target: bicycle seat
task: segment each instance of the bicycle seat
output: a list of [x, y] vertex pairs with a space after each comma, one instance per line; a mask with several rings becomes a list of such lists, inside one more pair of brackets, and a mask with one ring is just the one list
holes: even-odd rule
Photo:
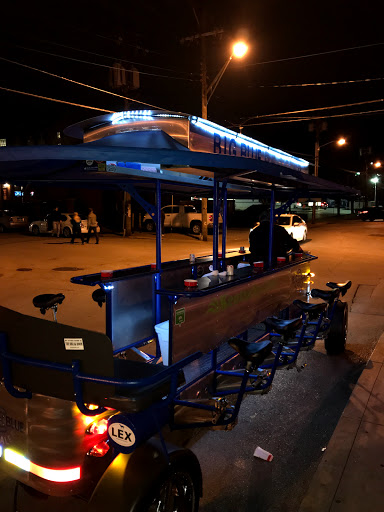
[[311, 296], [314, 298], [319, 298], [323, 300], [328, 303], [331, 303], [340, 296], [340, 290], [339, 288], [335, 288], [329, 291], [327, 290], [313, 289], [311, 291]]
[[270, 328], [277, 333], [283, 335], [285, 341], [286, 340], [293, 336], [298, 329], [302, 327], [303, 323], [301, 317], [293, 319], [288, 320], [284, 320], [272, 317], [268, 317], [264, 322], [266, 326]]
[[266, 340], [254, 343], [243, 340], [236, 338], [231, 338], [228, 342], [230, 346], [238, 352], [240, 356], [244, 358], [248, 362], [250, 362], [256, 365], [260, 365], [269, 354], [271, 353], [273, 345], [270, 340]]
[[46, 310], [52, 308], [57, 308], [57, 305], [61, 304], [66, 297], [61, 293], [57, 294], [43, 294], [33, 297], [33, 305], [38, 308], [40, 308], [41, 314], [45, 314]]
[[351, 281], [346, 281], [348, 282], [341, 283], [329, 282], [325, 285], [333, 289], [337, 289], [336, 288], [340, 290], [342, 296], [344, 296], [349, 288], [351, 287], [352, 283]]
[[306, 313], [307, 313], [309, 318], [312, 319], [319, 315], [321, 313], [325, 311], [327, 307], [327, 303], [326, 302], [322, 303], [308, 303], [303, 301], [299, 299], [293, 300], [293, 304]]
[[94, 290], [92, 294], [92, 299], [96, 302], [97, 302], [100, 307], [106, 302], [106, 294], [104, 290], [100, 288], [95, 290]]

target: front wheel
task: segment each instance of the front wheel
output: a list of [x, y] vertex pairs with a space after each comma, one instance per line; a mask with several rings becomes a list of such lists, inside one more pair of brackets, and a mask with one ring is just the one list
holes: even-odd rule
[[5, 228], [4, 225], [0, 224], [0, 233], [4, 233], [5, 232]]
[[329, 332], [325, 339], [325, 348], [329, 356], [330, 355], [336, 355], [344, 352], [345, 348], [347, 335], [348, 325], [348, 303], [339, 301], [336, 306], [330, 327]]
[[154, 232], [155, 230], [155, 223], [151, 220], [147, 221], [146, 220], [144, 227], [145, 225], [145, 230], [148, 232]]
[[40, 230], [38, 226], [37, 225], [33, 225], [32, 228], [32, 233], [34, 236], [38, 236], [40, 234]]
[[63, 235], [66, 239], [67, 238], [71, 237], [71, 230], [68, 226], [64, 227], [63, 231]]
[[149, 500], [142, 510], [145, 512], [197, 512], [200, 498], [198, 490], [198, 486], [194, 476], [184, 465], [170, 466], [170, 468], [165, 476], [159, 480], [158, 484]]
[[198, 235], [201, 233], [202, 229], [201, 223], [197, 222], [196, 222], [192, 224], [191, 225], [191, 230], [193, 234]]

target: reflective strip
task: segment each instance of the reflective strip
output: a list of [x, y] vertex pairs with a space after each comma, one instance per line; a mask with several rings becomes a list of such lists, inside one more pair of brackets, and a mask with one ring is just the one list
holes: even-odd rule
[[61, 470], [46, 468], [35, 464], [13, 450], [7, 448], [4, 451], [4, 456], [5, 460], [12, 464], [41, 478], [55, 482], [68, 482], [78, 480], [80, 479], [80, 467], [78, 467]]

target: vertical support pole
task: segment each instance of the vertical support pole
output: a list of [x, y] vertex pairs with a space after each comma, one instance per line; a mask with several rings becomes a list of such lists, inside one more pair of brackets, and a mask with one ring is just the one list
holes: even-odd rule
[[213, 198], [213, 262], [214, 270], [218, 270], [218, 255], [219, 233], [219, 181], [214, 177]]
[[[106, 293], [106, 334], [112, 342], [113, 345], [113, 330], [112, 309], [112, 289], [106, 290], [104, 289]], [[106, 282], [107, 286], [111, 284]]]
[[[320, 137], [320, 126], [318, 122], [316, 125], [315, 131], [316, 129], [315, 153], [314, 172], [314, 177], [318, 177], [319, 162], [320, 144], [319, 145]], [[312, 223], [314, 224], [316, 221], [316, 207], [314, 198], [313, 197], [312, 216]]]
[[272, 259], [273, 237], [273, 231], [275, 219], [275, 189], [273, 185], [271, 190], [270, 207], [270, 215], [269, 236], [269, 240], [268, 261], [268, 267], [271, 268], [272, 264]]
[[223, 213], [222, 215], [223, 219], [222, 230], [222, 257], [225, 263], [226, 246], [227, 226], [227, 188], [226, 183], [223, 183], [223, 190], [222, 188], [223, 196]]
[[[158, 291], [161, 287], [161, 248], [162, 242], [161, 219], [161, 185], [160, 180], [156, 180], [156, 241], [156, 264], [157, 274], [155, 280], [155, 287]], [[155, 313], [156, 323], [159, 323], [161, 318], [161, 299], [160, 295], [156, 294], [156, 298], [155, 305], [156, 310]]]

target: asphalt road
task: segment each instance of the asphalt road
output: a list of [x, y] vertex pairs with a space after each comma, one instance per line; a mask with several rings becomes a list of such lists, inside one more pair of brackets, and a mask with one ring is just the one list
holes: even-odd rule
[[[328, 280], [342, 281], [352, 279], [353, 285], [346, 298], [351, 304], [354, 299], [350, 316], [347, 350], [343, 356], [327, 357], [320, 342], [313, 351], [300, 355], [301, 362], [308, 364], [302, 372], [281, 370], [276, 375], [271, 392], [264, 396], [248, 396], [241, 407], [238, 425], [232, 432], [209, 431], [190, 444], [200, 461], [204, 478], [204, 496], [201, 503], [201, 512], [292, 512], [296, 511], [315, 471], [319, 460], [330, 438], [350, 394], [351, 390], [384, 327], [384, 317], [377, 302], [380, 298], [381, 285], [384, 281], [384, 222], [363, 223], [359, 221], [329, 219], [326, 223], [318, 224], [308, 230], [309, 239], [303, 247], [320, 258], [311, 265], [316, 287], [323, 287]], [[125, 239], [110, 235], [102, 237], [100, 245], [70, 245], [65, 239], [35, 238], [17, 234], [0, 235], [0, 304], [24, 313], [40, 316], [32, 304], [32, 297], [40, 293], [62, 292], [67, 296], [59, 312], [59, 321], [103, 331], [104, 322], [97, 305], [90, 300], [92, 288], [69, 284], [69, 277], [99, 271], [104, 268], [125, 268], [154, 261], [154, 235], [141, 234]], [[175, 233], [165, 234], [163, 242], [164, 261], [185, 257], [192, 253], [202, 255], [210, 252], [210, 246], [191, 237]], [[12, 481], [0, 473], [0, 512], [11, 512]], [[229, 232], [228, 248], [247, 245], [247, 231], [239, 230]], [[252, 457], [257, 445], [274, 454], [274, 460], [270, 463]]]

